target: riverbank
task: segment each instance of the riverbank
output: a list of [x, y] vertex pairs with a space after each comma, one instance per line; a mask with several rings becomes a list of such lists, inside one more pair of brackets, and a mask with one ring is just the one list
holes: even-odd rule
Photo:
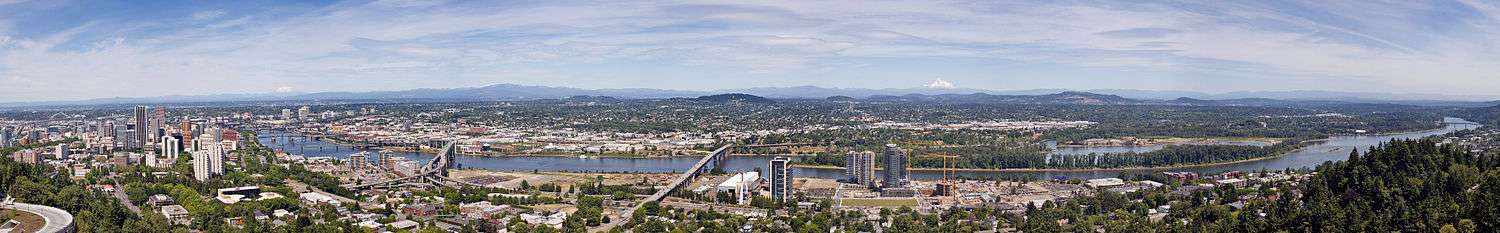
[[[1303, 141], [1294, 149], [1268, 156], [1239, 160], [1194, 164], [1187, 164], [1167, 166], [1137, 167], [1095, 168], [956, 168], [955, 171], [970, 172], [1089, 172], [1093, 171], [1116, 172], [1176, 170], [1226, 166], [1251, 163], [1281, 158], [1315, 148], [1324, 143], [1334, 142], [1334, 137], [1385, 137], [1412, 134], [1426, 134], [1446, 130], [1449, 124], [1465, 124], [1463, 123], [1447, 123], [1441, 128], [1375, 135], [1374, 134], [1333, 136]], [[845, 168], [838, 166], [796, 164], [792, 165], [798, 168], [824, 170], [840, 170]], [[918, 171], [938, 172], [944, 170], [940, 168], [911, 168], [911, 170]], [[1360, 147], [1351, 145], [1348, 149], [1352, 150]], [[1347, 152], [1343, 146], [1335, 149]]]
[[[626, 159], [676, 158], [696, 158], [708, 155], [709, 151], [702, 151], [702, 154], [649, 155], [607, 154], [556, 153], [558, 154], [533, 154], [511, 155], [495, 153], [476, 154], [461, 153], [457, 155], [476, 157], [499, 158], [524, 157], [548, 157], [571, 158], [580, 157], [588, 159], [599, 158]], [[404, 147], [380, 147], [380, 149], [401, 152], [429, 154], [436, 154], [435, 150], [412, 149]], [[327, 137], [325, 137], [320, 140], [327, 143], [342, 146], [357, 146], [363, 144]], [[734, 156], [773, 156], [798, 157], [815, 156], [815, 154], [731, 154]]]
[[[597, 155], [593, 154], [568, 153], [542, 154], [509, 155], [497, 153], [472, 154], [468, 153], [460, 153], [459, 155], [478, 157], [492, 157], [496, 158], [513, 157], [562, 157], [566, 158], [583, 156], [589, 158], [661, 158], [684, 157], [701, 157], [707, 155], [707, 151], [702, 154], [664, 155], [641, 155], [619, 154], [601, 154]], [[387, 146], [381, 146], [380, 149], [398, 152], [418, 153], [427, 154], [436, 154], [437, 150], [425, 149], [415, 149], [407, 147]], [[331, 137], [324, 137], [319, 140], [327, 143], [342, 146], [351, 146], [349, 147], [364, 145], [363, 143], [349, 141]]]
[[[1383, 137], [1360, 137], [1338, 136], [1311, 143], [1304, 149], [1297, 150], [1285, 149], [1279, 152], [1293, 151], [1289, 153], [1272, 153], [1265, 157], [1241, 160], [1159, 167], [1129, 167], [1074, 169], [1019, 168], [1003, 169], [962, 169], [958, 174], [967, 177], [992, 177], [1031, 176], [1045, 179], [1055, 177], [1094, 178], [1116, 177], [1121, 174], [1146, 174], [1163, 171], [1185, 171], [1203, 174], [1213, 174], [1231, 171], [1278, 170], [1312, 167], [1327, 161], [1345, 160], [1351, 148], [1365, 148], [1397, 138], [1404, 139], [1425, 137], [1475, 127], [1475, 125], [1451, 124], [1438, 131], [1429, 130]], [[518, 155], [498, 157], [461, 155], [454, 160], [464, 168], [522, 172], [541, 171], [588, 173], [680, 173], [700, 160], [697, 155], [689, 155], [665, 157], [621, 157], [597, 156], [580, 159], [577, 154], [561, 155], [522, 156]], [[804, 157], [803, 161], [807, 161], [806, 155], [737, 155], [723, 158], [723, 169], [727, 172], [741, 172], [764, 168], [772, 157]], [[292, 145], [293, 149], [312, 147], [306, 153], [312, 156], [346, 157], [351, 151], [320, 141], [312, 141], [305, 144]], [[799, 177], [814, 177], [832, 179], [844, 178], [844, 172], [835, 166], [800, 166], [795, 169]], [[924, 180], [941, 179], [941, 171], [932, 168], [920, 169], [912, 172], [912, 179]], [[418, 162], [431, 158], [432, 154], [402, 153], [392, 153]], [[379, 150], [363, 149], [353, 149], [374, 153]], [[274, 148], [282, 145], [267, 141]]]
[[[1094, 168], [984, 168], [954, 168], [953, 171], [978, 172], [1076, 172], [1099, 171], [1145, 171], [1168, 170], [1231, 165], [1243, 163], [1248, 163], [1277, 158], [1293, 154], [1293, 152], [1282, 153], [1277, 155], [1269, 156], [1240, 160], [1218, 162], [1210, 163], [1167, 166], [1143, 167]], [[792, 167], [808, 169], [837, 170], [841, 170], [846, 168], [840, 166], [818, 165], [794, 164]], [[918, 171], [930, 171], [935, 172], [945, 170], [941, 168], [923, 168], [909, 168], [909, 170]]]
[[1102, 147], [1145, 147], [1160, 146], [1183, 145], [1233, 145], [1240, 144], [1271, 145], [1290, 139], [1288, 138], [1250, 137], [1200, 137], [1194, 138], [1172, 137], [1146, 137], [1129, 140], [1116, 138], [1103, 140], [1108, 142], [1097, 142], [1094, 144], [1083, 144], [1057, 143], [1056, 148], [1079, 148]]

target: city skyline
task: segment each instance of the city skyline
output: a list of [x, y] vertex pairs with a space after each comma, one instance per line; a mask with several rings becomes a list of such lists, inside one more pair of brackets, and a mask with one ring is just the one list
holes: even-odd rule
[[0, 232], [462, 232], [466, 233], [635, 232], [831, 232], [1500, 232], [1500, 103], [1500, 0], [1350, 1], [1017, 0], [1007, 1], [738, 1], [178, 0], [0, 0]]
[[651, 2], [626, 4], [449, 2], [445, 1], [367, 1], [220, 3], [48, 1], [0, 1], [0, 85], [17, 87], [0, 94], [0, 102], [56, 101], [100, 98], [241, 93], [299, 93], [472, 87], [500, 83], [587, 88], [637, 87], [682, 90], [715, 90], [748, 87], [820, 86], [846, 88], [887, 88], [946, 87], [996, 90], [1113, 88], [1210, 92], [1312, 90], [1480, 95], [1500, 91], [1493, 39], [1500, 33], [1495, 3], [1460, 1], [1377, 3], [1329, 3], [1245, 2], [1205, 4], [1171, 2], [855, 3], [755, 3], [687, 4]]

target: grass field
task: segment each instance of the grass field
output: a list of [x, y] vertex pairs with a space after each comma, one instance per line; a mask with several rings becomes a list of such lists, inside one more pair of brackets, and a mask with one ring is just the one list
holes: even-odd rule
[[918, 200], [913, 198], [845, 198], [841, 200], [841, 206], [862, 207], [898, 207], [905, 206], [914, 207], [918, 206]]

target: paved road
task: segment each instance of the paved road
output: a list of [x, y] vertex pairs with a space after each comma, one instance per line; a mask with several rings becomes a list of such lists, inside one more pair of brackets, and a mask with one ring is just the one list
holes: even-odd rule
[[110, 194], [113, 196], [122, 204], [126, 206], [129, 210], [139, 216], [143, 217], [141, 209], [128, 199], [128, 196], [124, 192], [124, 186], [122, 186], [117, 183], [115, 183], [116, 190]]
[[658, 191], [645, 199], [639, 200], [635, 206], [627, 212], [621, 213], [620, 218], [626, 221], [614, 221], [589, 229], [589, 232], [604, 232], [614, 228], [622, 226], [633, 218], [634, 210], [642, 208], [647, 202], [664, 200], [671, 192], [691, 183], [694, 178], [711, 162], [719, 161], [729, 154], [729, 150], [735, 146], [731, 144], [720, 147], [701, 159], [685, 172], [680, 174], [669, 183], [667, 188]]
[[23, 203], [13, 203], [5, 207], [10, 208], [20, 211], [32, 213], [41, 216], [47, 223], [37, 232], [44, 233], [71, 232], [74, 230], [73, 216], [64, 210], [53, 207]]

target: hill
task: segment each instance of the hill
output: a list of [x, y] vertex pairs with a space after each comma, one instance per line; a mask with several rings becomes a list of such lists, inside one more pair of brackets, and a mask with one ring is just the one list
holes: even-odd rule
[[722, 94], [703, 96], [694, 98], [692, 100], [714, 102], [731, 102], [754, 103], [775, 103], [775, 101], [762, 97], [748, 94], [736, 93], [731, 93], [729, 94]]

